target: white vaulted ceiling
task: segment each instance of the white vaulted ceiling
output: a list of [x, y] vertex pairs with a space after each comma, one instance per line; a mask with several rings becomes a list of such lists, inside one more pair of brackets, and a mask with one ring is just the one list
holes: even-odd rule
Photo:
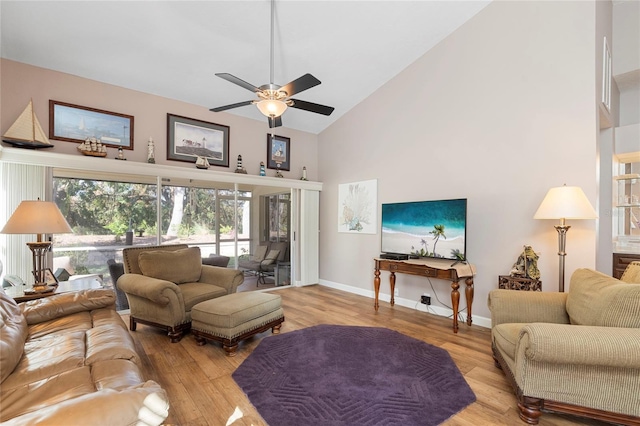
[[[216, 77], [214, 73], [227, 72], [257, 86], [269, 83], [270, 5], [269, 0], [255, 1], [2, 1], [0, 5], [0, 54], [4, 58], [186, 102], [208, 108], [254, 99], [254, 93]], [[282, 0], [275, 3], [275, 66], [274, 83], [282, 85], [307, 73], [313, 74], [322, 84], [296, 95], [299, 99], [335, 107], [334, 113], [329, 117], [289, 108], [282, 117], [284, 126], [313, 133], [320, 132], [426, 52], [487, 5], [489, 1], [293, 1]], [[253, 105], [227, 111], [233, 114], [266, 121]]]

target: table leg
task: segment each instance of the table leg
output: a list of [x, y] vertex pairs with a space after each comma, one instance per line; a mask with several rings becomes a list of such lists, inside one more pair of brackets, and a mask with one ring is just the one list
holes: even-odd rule
[[453, 312], [453, 329], [454, 333], [458, 333], [458, 316], [459, 306], [460, 294], [458, 290], [459, 288], [459, 283], [455, 280], [451, 285], [452, 289], [451, 296]]
[[473, 277], [470, 277], [465, 280], [466, 286], [465, 293], [466, 297], [467, 309], [467, 323], [469, 326], [472, 325], [472, 307], [474, 296], [474, 286]]
[[380, 272], [379, 268], [376, 267], [374, 274], [375, 275], [374, 280], [374, 288], [375, 294], [374, 307], [376, 311], [378, 310], [379, 306], [379, 299], [380, 279]]
[[391, 271], [390, 274], [390, 283], [391, 297], [390, 302], [391, 306], [394, 306], [395, 302], [394, 298], [395, 290], [396, 279], [395, 272]]

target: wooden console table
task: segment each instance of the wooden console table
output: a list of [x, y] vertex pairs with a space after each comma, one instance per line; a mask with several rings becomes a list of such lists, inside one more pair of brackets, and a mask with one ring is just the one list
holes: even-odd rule
[[380, 273], [381, 270], [390, 272], [391, 306], [395, 304], [394, 294], [395, 292], [396, 273], [403, 273], [412, 275], [423, 276], [451, 281], [451, 296], [453, 312], [453, 332], [458, 333], [458, 318], [460, 294], [459, 291], [459, 281], [464, 278], [466, 284], [465, 293], [467, 305], [467, 324], [472, 325], [472, 307], [474, 292], [474, 286], [473, 277], [475, 274], [475, 267], [470, 264], [465, 264], [461, 263], [452, 267], [453, 260], [430, 259], [411, 259], [403, 261], [375, 258], [375, 275], [374, 279], [375, 297], [374, 307], [377, 312], [379, 305]]

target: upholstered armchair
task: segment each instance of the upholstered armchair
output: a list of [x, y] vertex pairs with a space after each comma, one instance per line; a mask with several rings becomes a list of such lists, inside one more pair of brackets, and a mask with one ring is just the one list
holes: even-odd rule
[[242, 272], [237, 270], [215, 266], [203, 265], [199, 248], [182, 245], [130, 247], [123, 250], [123, 256], [125, 273], [117, 279], [117, 287], [126, 293], [130, 309], [130, 329], [135, 332], [137, 323], [164, 328], [173, 343], [178, 342], [191, 325], [191, 308], [200, 302], [236, 292], [237, 288], [244, 280]]
[[569, 293], [532, 292], [494, 289], [489, 295], [492, 324], [492, 348], [495, 362], [512, 384], [517, 397], [521, 419], [530, 424], [536, 424], [543, 411], [561, 412], [629, 425], [640, 425], [640, 284], [625, 283], [610, 276], [588, 269], [578, 269], [572, 274]]

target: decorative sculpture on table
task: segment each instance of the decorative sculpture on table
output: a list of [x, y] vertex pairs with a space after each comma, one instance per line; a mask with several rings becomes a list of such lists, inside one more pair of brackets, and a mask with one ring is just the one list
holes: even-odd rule
[[510, 273], [511, 277], [523, 277], [538, 280], [540, 277], [540, 272], [537, 266], [537, 261], [539, 257], [530, 246], [523, 246], [523, 251], [518, 258]]
[[264, 162], [260, 162], [260, 170], [259, 175], [262, 176], [266, 176], [266, 174]]
[[307, 181], [307, 171], [306, 166], [303, 166], [302, 172], [302, 176], [300, 180]]
[[148, 149], [147, 162], [150, 163], [155, 163], [155, 146], [152, 137], [150, 137], [148, 141]]
[[276, 165], [276, 173], [275, 177], [279, 178], [283, 178], [284, 177], [280, 171], [281, 163], [278, 162]]

